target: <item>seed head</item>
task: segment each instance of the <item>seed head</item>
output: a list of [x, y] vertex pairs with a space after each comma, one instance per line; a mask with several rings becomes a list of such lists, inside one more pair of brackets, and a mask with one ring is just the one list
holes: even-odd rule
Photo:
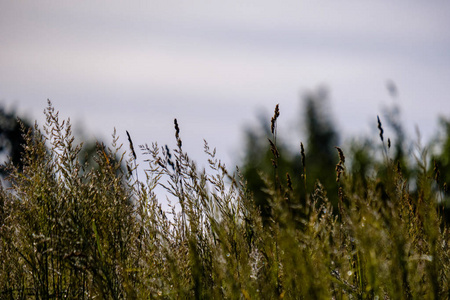
[[334, 147], [337, 149], [339, 156], [339, 160], [338, 164], [337, 164], [335, 169], [337, 174], [336, 181], [339, 183], [341, 174], [345, 172], [344, 165], [345, 161], [345, 157], [342, 150], [338, 147]]
[[303, 167], [305, 168], [306, 164], [305, 166], [305, 160], [306, 162], [305, 157], [305, 150], [302, 142], [301, 144], [301, 158]]
[[286, 177], [288, 189], [292, 191], [293, 190], [292, 185], [292, 181], [290, 176], [289, 173], [286, 173]]
[[377, 116], [378, 126], [378, 128], [380, 132], [380, 134], [379, 134], [382, 141], [384, 141], [383, 136], [384, 131], [383, 131], [381, 122], [379, 116]]
[[126, 131], [128, 138], [128, 140], [130, 144], [130, 150], [131, 148], [133, 158], [136, 160], [137, 158], [134, 148], [132, 140], [130, 135], [128, 131]]
[[336, 146], [335, 148], [337, 149], [340, 161], [341, 164], [341, 161], [343, 165], [345, 162], [345, 157], [342, 150], [340, 150], [342, 149]]
[[271, 139], [268, 139], [271, 147], [271, 151], [275, 158], [278, 158], [279, 157], [279, 153], [276, 146], [272, 141]]
[[274, 134], [275, 132], [276, 123], [277, 119], [279, 116], [280, 115], [279, 110], [279, 104], [277, 104], [275, 108], [274, 115], [271, 120], [271, 133]]
[[180, 131], [179, 126], [177, 120], [178, 119], [174, 119], [175, 133], [176, 138], [178, 147], [181, 148], [182, 144], [182, 142], [179, 136]]

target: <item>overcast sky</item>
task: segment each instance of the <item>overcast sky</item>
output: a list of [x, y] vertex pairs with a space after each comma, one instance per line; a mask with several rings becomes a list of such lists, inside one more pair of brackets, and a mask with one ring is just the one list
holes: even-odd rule
[[[196, 157], [200, 157], [204, 138], [217, 148], [220, 156], [229, 164], [239, 151], [245, 126], [256, 123], [257, 112], [266, 110], [269, 118], [276, 103], [281, 103], [280, 131], [300, 142], [294, 126], [301, 114], [300, 95], [325, 84], [330, 90], [330, 107], [343, 140], [356, 134], [373, 131], [377, 115], [382, 114], [383, 108], [397, 101], [402, 111], [402, 120], [410, 134], [418, 125], [424, 137], [431, 137], [436, 128], [438, 114], [450, 117], [450, 1], [386, 1], [166, 1], [0, 1], [0, 102], [9, 107], [16, 107], [19, 113], [42, 123], [47, 99], [51, 100], [63, 117], [71, 117], [73, 124], [82, 124], [91, 137], [109, 140], [114, 127], [122, 137], [126, 137], [125, 130], [129, 131], [137, 144], [155, 142], [173, 144], [173, 119], [178, 118], [185, 147]], [[396, 83], [399, 93], [397, 100], [389, 96], [385, 85], [389, 79]]]

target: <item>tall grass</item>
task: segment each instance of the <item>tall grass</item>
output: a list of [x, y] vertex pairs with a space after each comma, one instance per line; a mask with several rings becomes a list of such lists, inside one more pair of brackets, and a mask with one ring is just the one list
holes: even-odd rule
[[[178, 121], [174, 121], [176, 148], [160, 147], [155, 143], [138, 147], [146, 158], [145, 179], [137, 179], [136, 154], [131, 135], [127, 133], [130, 144], [129, 159], [123, 154], [115, 136], [111, 148], [98, 144], [95, 168], [81, 164], [78, 156], [82, 146], [74, 144], [70, 123], [61, 120], [49, 102], [46, 125], [26, 132], [22, 171], [12, 165], [7, 166], [11, 188], [0, 190], [0, 299], [94, 298], [125, 299], [223, 299], [432, 299], [449, 297], [449, 230], [442, 222], [437, 206], [439, 195], [425, 155], [418, 159], [417, 189], [412, 193], [408, 181], [386, 151], [384, 160], [378, 167], [378, 175], [361, 179], [347, 170], [345, 153], [338, 147], [336, 153], [336, 172], [339, 188], [339, 208], [333, 208], [321, 183], [317, 182], [313, 193], [297, 195], [290, 174], [278, 174], [277, 166], [276, 123], [279, 115], [278, 106], [271, 122], [272, 139], [267, 143], [273, 154], [273, 172], [261, 175], [265, 182], [271, 212], [270, 222], [263, 223], [259, 208], [238, 169], [232, 172], [226, 169], [205, 141], [204, 149], [209, 158], [207, 169], [199, 169], [184, 150]], [[171, 211], [163, 211], [158, 186], [164, 187], [171, 199], [176, 200]], [[301, 185], [316, 179], [308, 177], [302, 143], [302, 179]]]

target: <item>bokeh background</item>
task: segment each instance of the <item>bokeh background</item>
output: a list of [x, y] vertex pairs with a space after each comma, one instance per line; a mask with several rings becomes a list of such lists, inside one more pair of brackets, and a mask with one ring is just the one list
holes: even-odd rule
[[70, 117], [74, 126], [88, 138], [109, 141], [114, 128], [126, 144], [126, 129], [130, 132], [135, 144], [154, 143], [174, 145], [173, 119], [178, 118], [185, 149], [196, 159], [202, 157], [203, 138], [218, 149], [218, 154], [228, 165], [238, 163], [246, 128], [257, 122], [258, 116], [266, 114], [269, 122], [275, 104], [280, 103], [279, 130], [292, 138], [292, 143], [298, 146], [301, 139], [302, 94], [327, 86], [330, 110], [343, 139], [356, 135], [373, 134], [377, 137], [376, 116], [393, 103], [401, 108], [401, 118], [407, 132], [413, 136], [416, 125], [425, 140], [433, 137], [439, 115], [450, 116], [450, 1], [265, 1], [12, 1], [0, 0], [0, 102], [8, 110], [15, 109], [18, 115], [44, 124], [43, 112], [49, 98], [63, 118]]

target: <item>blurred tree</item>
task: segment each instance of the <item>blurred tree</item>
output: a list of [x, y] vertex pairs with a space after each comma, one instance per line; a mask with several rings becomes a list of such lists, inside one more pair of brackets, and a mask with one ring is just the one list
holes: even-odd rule
[[434, 170], [434, 176], [437, 182], [444, 192], [448, 198], [450, 195], [450, 191], [448, 186], [450, 183], [450, 119], [440, 118], [439, 124], [440, 128], [439, 133], [442, 135], [438, 139], [437, 145], [439, 149], [432, 157], [433, 164], [431, 166]]
[[[23, 137], [23, 132], [31, 129], [32, 127], [26, 119], [18, 117], [15, 111], [6, 112], [4, 108], [0, 106], [0, 155], [3, 165], [8, 162], [11, 162], [21, 170], [23, 166], [21, 160], [23, 148], [22, 147], [25, 141]], [[103, 143], [98, 141], [86, 140], [84, 138], [83, 146], [78, 156], [81, 164], [85, 167], [85, 171], [88, 171], [93, 168], [97, 168], [98, 166], [95, 160], [99, 147], [104, 148]], [[5, 168], [0, 168], [0, 176], [4, 177], [8, 175]], [[84, 135], [81, 130], [78, 135], [82, 136]], [[116, 161], [119, 161], [120, 157], [116, 157]]]
[[[0, 106], [0, 155], [2, 158], [2, 164], [10, 161], [21, 169], [22, 165], [21, 159], [23, 150], [22, 146], [24, 143], [24, 139], [22, 134], [23, 130], [29, 130], [31, 127], [27, 120], [17, 117], [15, 111], [6, 112], [4, 108]], [[5, 169], [1, 167], [0, 172], [0, 176], [4, 177], [7, 175]]]
[[275, 171], [272, 161], [274, 158], [270, 148], [270, 144], [268, 139], [273, 139], [269, 125], [268, 117], [260, 115], [258, 119], [260, 127], [257, 129], [253, 128], [246, 131], [246, 139], [245, 154], [243, 162], [243, 174], [247, 181], [247, 187], [253, 195], [255, 200], [261, 211], [262, 216], [265, 222], [271, 215], [271, 207], [269, 202], [271, 198], [267, 190], [273, 187], [268, 185], [275, 185], [277, 180], [271, 175], [275, 172], [278, 174], [294, 173], [295, 166], [292, 163], [294, 159], [287, 147], [278, 138], [277, 147], [279, 155], [277, 159], [277, 166]]
[[387, 124], [387, 127], [392, 129], [394, 135], [393, 139], [388, 139], [388, 149], [391, 154], [390, 157], [397, 166], [401, 169], [402, 173], [405, 178], [409, 178], [413, 175], [414, 171], [410, 169], [409, 162], [409, 147], [407, 144], [407, 138], [401, 120], [401, 111], [399, 105], [395, 102], [390, 106], [384, 108], [383, 114]]
[[[305, 202], [304, 194], [313, 192], [318, 180], [325, 186], [329, 198], [335, 205], [337, 201], [337, 188], [335, 168], [338, 158], [337, 153], [334, 147], [338, 145], [338, 136], [330, 114], [326, 89], [322, 88], [317, 91], [307, 94], [302, 100], [304, 114], [303, 118], [307, 139], [305, 155], [306, 161], [302, 159], [300, 149], [294, 152], [283, 143], [283, 132], [275, 138], [278, 155], [275, 168], [273, 161], [274, 157], [268, 139], [274, 139], [269, 126], [269, 121], [267, 117], [259, 118], [261, 125], [259, 129], [248, 129], [246, 133], [246, 143], [245, 154], [242, 165], [243, 174], [247, 181], [247, 185], [261, 211], [263, 219], [267, 222], [271, 215], [271, 208], [270, 204], [271, 196], [268, 192], [269, 184], [278, 184], [285, 187], [290, 186], [297, 198], [289, 200], [292, 207]], [[306, 192], [305, 187], [303, 161], [306, 165]], [[287, 173], [291, 180], [288, 184]], [[284, 110], [281, 108], [281, 115]]]
[[439, 121], [439, 128], [437, 140], [433, 142], [435, 147], [436, 145], [438, 149], [432, 156], [432, 163], [430, 164], [431, 172], [429, 173], [433, 174], [438, 190], [441, 191], [442, 199], [441, 203], [439, 203], [441, 214], [445, 223], [450, 225], [450, 190], [449, 186], [450, 182], [450, 119], [448, 119], [441, 117]]
[[306, 160], [307, 192], [309, 193], [313, 191], [315, 184], [319, 181], [324, 187], [327, 193], [328, 197], [335, 207], [337, 207], [337, 198], [338, 186], [336, 180], [336, 174], [335, 169], [338, 159], [337, 153], [335, 147], [339, 145], [339, 137], [329, 109], [328, 91], [324, 88], [320, 88], [314, 93], [309, 93], [304, 99], [305, 115], [304, 117], [307, 140], [306, 147]]
[[350, 147], [348, 151], [348, 156], [350, 157], [349, 172], [351, 176], [352, 186], [352, 192], [356, 193], [358, 189], [364, 191], [364, 198], [368, 197], [367, 196], [368, 186], [368, 178], [375, 169], [374, 152], [375, 148], [373, 144], [370, 140], [367, 139], [362, 141], [358, 140], [354, 140], [350, 143]]

